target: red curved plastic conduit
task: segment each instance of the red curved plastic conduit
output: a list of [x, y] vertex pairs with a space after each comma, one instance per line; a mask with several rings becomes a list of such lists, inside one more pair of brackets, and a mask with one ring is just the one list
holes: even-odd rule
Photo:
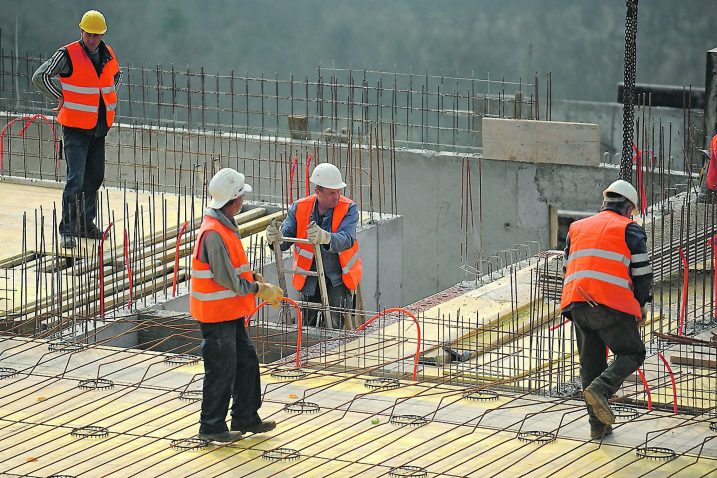
[[648, 411], [652, 411], [652, 406], [650, 389], [645, 377], [641, 369], [639, 368], [638, 367], [637, 372], [640, 377], [647, 395], [647, 405]]
[[298, 155], [295, 155], [293, 160], [292, 161], [289, 182], [289, 204], [293, 203], [293, 182], [295, 174], [296, 167], [298, 159]]
[[417, 343], [416, 352], [414, 357], [413, 380], [416, 381], [417, 373], [417, 368], [421, 346], [421, 333], [419, 321], [412, 313], [403, 308], [398, 307], [396, 308], [389, 308], [380, 313], [375, 315], [366, 322], [357, 328], [356, 331], [361, 331], [378, 318], [388, 313], [395, 312], [401, 312], [411, 317], [415, 323], [417, 328]]
[[[283, 297], [278, 300], [290, 303], [295, 308], [297, 315], [297, 340], [295, 365], [297, 369], [300, 367], [300, 358], [301, 342], [303, 322], [301, 311], [297, 303], [293, 300], [287, 297]], [[249, 325], [252, 317], [258, 310], [270, 303], [263, 301], [245, 318], [244, 323], [245, 327]]]
[[658, 356], [664, 364], [667, 370], [670, 377], [672, 387], [673, 397], [673, 412], [678, 413], [677, 401], [676, 392], [676, 384], [673, 372], [668, 362], [662, 353], [658, 351]]
[[[714, 276], [716, 268], [715, 265], [715, 260], [717, 260], [717, 235], [715, 235], [710, 239], [708, 240], [708, 244], [712, 245], [712, 255], [713, 253], [712, 260], [713, 274]], [[717, 298], [717, 281], [715, 281], [714, 286], [714, 293], [713, 297]], [[713, 317], [717, 319], [717, 306], [713, 310]]]
[[105, 312], [104, 295], [104, 275], [103, 268], [104, 270], [103, 257], [103, 245], [105, 240], [109, 234], [110, 230], [114, 223], [110, 223], [105, 230], [102, 237], [99, 242], [98, 247], [98, 255], [99, 277], [99, 300], [100, 316], [104, 317]]
[[633, 152], [634, 150], [633, 160], [636, 164], [637, 178], [637, 183], [639, 191], [640, 197], [640, 210], [642, 215], [645, 215], [646, 211], [646, 197], [643, 173], [643, 158], [642, 151], [637, 149], [637, 146], [633, 142]]
[[312, 159], [312, 154], [311, 152], [308, 156], [305, 171], [305, 195], [308, 196], [311, 194], [309, 187], [310, 187], [310, 182], [309, 180], [310, 176], [309, 171]]
[[22, 137], [29, 126], [35, 119], [40, 118], [50, 127], [52, 134], [55, 147], [56, 167], [59, 168], [59, 144], [57, 141], [55, 130], [52, 124], [46, 116], [42, 114], [37, 114], [30, 116], [24, 116], [16, 118], [7, 123], [0, 133], [0, 174], [4, 168], [3, 156], [4, 154], [4, 137], [9, 127], [14, 123], [21, 120], [27, 120], [19, 135]]
[[689, 276], [687, 259], [682, 249], [683, 248], [677, 248], [682, 262], [683, 268], [683, 279], [682, 292], [680, 312], [680, 319], [678, 331], [678, 335], [684, 335], [685, 317], [687, 297], [688, 281]]

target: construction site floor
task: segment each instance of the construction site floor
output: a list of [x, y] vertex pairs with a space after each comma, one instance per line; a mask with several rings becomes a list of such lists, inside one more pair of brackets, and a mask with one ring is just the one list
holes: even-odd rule
[[[589, 441], [587, 419], [582, 402], [490, 391], [472, 391], [452, 386], [389, 380], [269, 365], [262, 367], [263, 418], [277, 420], [277, 428], [267, 434], [248, 436], [232, 446], [219, 447], [194, 440], [198, 429], [202, 365], [195, 357], [96, 346], [77, 348], [42, 340], [0, 337], [0, 473], [4, 476], [43, 477], [53, 475], [88, 476], [416, 476], [446, 477], [467, 476], [714, 476], [717, 469], [717, 425], [707, 417], [683, 416], [637, 409], [634, 417], [615, 425], [615, 434], [600, 441]], [[642, 452], [664, 458], [641, 458]]]

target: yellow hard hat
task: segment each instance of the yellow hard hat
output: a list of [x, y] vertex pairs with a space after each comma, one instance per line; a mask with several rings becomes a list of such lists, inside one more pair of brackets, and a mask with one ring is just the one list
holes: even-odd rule
[[95, 10], [89, 10], [83, 15], [79, 25], [80, 28], [86, 32], [92, 34], [104, 34], [107, 30], [106, 22], [103, 14]]

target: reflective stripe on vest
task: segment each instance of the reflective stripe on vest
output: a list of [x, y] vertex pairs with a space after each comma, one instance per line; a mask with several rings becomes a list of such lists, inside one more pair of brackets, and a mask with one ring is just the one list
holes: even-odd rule
[[203, 293], [192, 291], [190, 296], [204, 302], [217, 301], [236, 297], [236, 293], [233, 291], [228, 289], [224, 289], [226, 290], [209, 293]]
[[93, 95], [99, 91], [96, 87], [89, 87], [77, 86], [67, 83], [63, 84], [63, 90], [82, 94]]
[[[358, 286], [362, 276], [362, 264], [358, 251], [358, 241], [354, 240], [353, 246], [338, 253], [340, 264], [342, 268], [342, 281], [349, 290], [355, 290]], [[296, 238], [307, 239], [307, 230], [317, 197], [313, 195], [301, 199], [297, 201], [295, 213], [297, 225]], [[310, 272], [313, 262], [314, 256], [314, 245], [302, 244], [294, 244], [293, 251], [294, 258], [293, 268]], [[331, 230], [335, 233], [339, 228], [350, 206], [353, 202], [344, 196], [340, 196], [338, 205], [333, 209]], [[306, 281], [306, 276], [301, 274], [294, 274], [292, 282], [296, 290], [302, 290]]]
[[79, 111], [90, 112], [97, 112], [97, 107], [76, 103], [70, 102], [63, 102], [63, 108], [71, 109]]
[[[342, 268], [342, 280], [347, 289], [352, 290], [356, 290], [362, 277], [362, 263], [358, 251], [358, 241], [356, 239], [351, 247], [343, 251], [339, 252], [339, 261]], [[334, 215], [332, 218], [332, 228], [334, 232], [338, 230], [343, 219], [347, 213], [352, 201], [340, 195], [340, 202], [334, 210]]]
[[349, 273], [351, 269], [359, 259], [359, 258], [358, 254], [356, 254], [351, 257], [346, 265], [342, 266], [342, 274], [347, 274]]
[[62, 88], [63, 104], [56, 119], [61, 125], [85, 129], [91, 129], [96, 126], [101, 97], [105, 105], [105, 114], [108, 127], [112, 126], [117, 105], [117, 97], [114, 82], [115, 75], [119, 72], [119, 66], [113, 51], [109, 45], [105, 45], [111, 57], [103, 67], [99, 77], [94, 66], [87, 53], [79, 42], [74, 42], [65, 46], [72, 68], [71, 76], [59, 78]]
[[568, 263], [573, 260], [583, 257], [587, 257], [592, 256], [622, 262], [626, 266], [630, 264], [630, 260], [625, 255], [621, 254], [611, 251], [600, 249], [593, 248], [581, 250], [569, 255], [568, 259]]
[[574, 280], [582, 278], [589, 278], [616, 285], [632, 291], [631, 281], [629, 281], [613, 275], [597, 271], [586, 270], [582, 270], [565, 277], [564, 284], [568, 284]]
[[300, 248], [296, 248], [298, 249], [295, 249], [295, 252], [304, 257], [310, 260], [313, 260], [314, 256], [314, 252], [313, 251], [309, 251], [305, 249]]
[[240, 239], [236, 233], [211, 216], [205, 216], [197, 236], [191, 259], [192, 265], [190, 303], [190, 312], [193, 317], [200, 322], [209, 323], [234, 320], [247, 315], [253, 311], [256, 305], [255, 294], [238, 295], [233, 291], [215, 282], [213, 274], [208, 263], [202, 262], [200, 258], [202, 241], [206, 233], [212, 231], [219, 234], [228, 252], [234, 271], [241, 277], [250, 282], [254, 282], [253, 275]]
[[[569, 231], [570, 248], [567, 261], [560, 308], [564, 310], [571, 304], [585, 302], [589, 299], [609, 308], [638, 317], [641, 315], [640, 306], [634, 295], [632, 279], [630, 273], [630, 264], [649, 261], [647, 254], [636, 254], [632, 256], [625, 240], [626, 227], [634, 221], [611, 211], [604, 211], [596, 215], [571, 223]], [[650, 267], [648, 262], [641, 270]]]
[[[192, 272], [192, 277], [200, 278], [209, 279], [213, 278], [214, 276], [211, 270], [199, 270]], [[235, 273], [238, 275], [244, 272], [250, 271], [250, 266], [247, 264], [234, 269]]]

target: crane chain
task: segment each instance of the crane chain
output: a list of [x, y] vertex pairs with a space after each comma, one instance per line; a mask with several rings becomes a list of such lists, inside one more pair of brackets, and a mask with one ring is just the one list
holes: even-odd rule
[[634, 128], [634, 113], [635, 91], [636, 65], [636, 41], [638, 21], [638, 0], [626, 0], [627, 11], [625, 25], [624, 82], [623, 105], [623, 143], [619, 178], [631, 182], [632, 176], [633, 140]]

